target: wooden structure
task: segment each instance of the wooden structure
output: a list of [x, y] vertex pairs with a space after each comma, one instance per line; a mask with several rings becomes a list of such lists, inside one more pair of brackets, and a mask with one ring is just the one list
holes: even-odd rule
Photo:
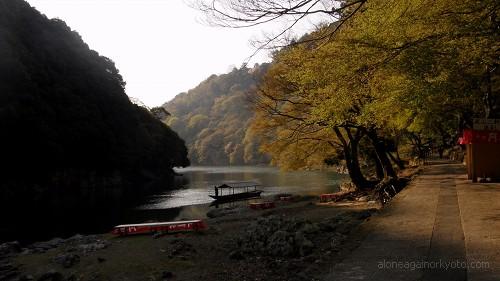
[[260, 197], [260, 195], [263, 191], [256, 188], [261, 185], [251, 182], [236, 182], [232, 183], [223, 184], [218, 186], [214, 186], [214, 194], [209, 194], [210, 197], [214, 199], [217, 203], [224, 202], [228, 202], [247, 199], [253, 198]]
[[475, 182], [480, 178], [484, 180], [499, 181], [500, 179], [500, 130], [491, 130], [496, 128], [490, 126], [488, 130], [482, 130], [468, 129], [464, 130], [463, 135], [460, 139], [459, 143], [466, 146], [466, 151], [467, 151], [465, 160], [467, 165], [467, 170], [468, 178]]
[[171, 232], [194, 231], [202, 230], [207, 228], [206, 224], [201, 220], [191, 220], [187, 221], [163, 222], [152, 223], [132, 224], [119, 225], [114, 227], [111, 234], [126, 236], [124, 235], [144, 234], [148, 234], [158, 232], [162, 232], [167, 233]]

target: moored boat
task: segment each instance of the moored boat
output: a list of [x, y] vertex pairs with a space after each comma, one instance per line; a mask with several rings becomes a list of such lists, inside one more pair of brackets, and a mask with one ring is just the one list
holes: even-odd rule
[[275, 208], [276, 206], [274, 202], [272, 201], [269, 201], [265, 202], [259, 202], [249, 203], [249, 207], [252, 209], [256, 210], [261, 209], [266, 209]]
[[133, 224], [127, 224], [115, 226], [112, 231], [112, 234], [119, 235], [147, 234], [152, 233], [159, 232], [163, 232], [168, 233], [168, 232], [191, 231], [195, 231], [202, 230], [207, 228], [206, 224], [201, 220], [190, 220], [188, 221], [160, 222], [151, 223]]
[[259, 185], [255, 183], [249, 182], [239, 182], [235, 183], [231, 183], [223, 184], [218, 186], [214, 186], [214, 194], [208, 194], [212, 198], [217, 202], [228, 202], [241, 200], [253, 198], [260, 197], [260, 194], [264, 191], [256, 189]]

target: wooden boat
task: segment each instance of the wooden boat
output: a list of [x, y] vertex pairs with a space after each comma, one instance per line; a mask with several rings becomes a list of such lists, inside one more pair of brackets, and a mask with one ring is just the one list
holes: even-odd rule
[[209, 194], [210, 197], [214, 199], [216, 203], [223, 202], [228, 202], [260, 197], [260, 194], [264, 191], [256, 189], [259, 185], [255, 183], [247, 182], [239, 182], [233, 183], [223, 184], [219, 186], [214, 186], [215, 194]]
[[112, 231], [112, 234], [124, 236], [124, 235], [143, 234], [148, 234], [158, 232], [163, 232], [167, 233], [170, 232], [191, 231], [195, 231], [202, 230], [207, 228], [206, 224], [201, 220], [191, 220], [187, 221], [163, 222], [150, 223], [134, 224], [128, 224], [115, 226]]

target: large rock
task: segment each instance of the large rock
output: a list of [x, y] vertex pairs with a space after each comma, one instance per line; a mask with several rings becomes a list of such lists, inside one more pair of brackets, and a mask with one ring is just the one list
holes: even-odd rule
[[54, 248], [58, 247], [63, 244], [64, 244], [65, 240], [61, 238], [54, 238], [50, 240], [46, 242], [46, 243]]
[[0, 259], [0, 280], [11, 280], [17, 276], [18, 275], [19, 275], [18, 267], [7, 261], [3, 262]]
[[21, 252], [21, 247], [18, 241], [11, 241], [13, 242], [8, 242], [1, 244], [0, 245], [0, 256], [12, 254]]
[[31, 252], [36, 253], [44, 253], [49, 250], [52, 249], [56, 248], [60, 246], [66, 242], [64, 239], [60, 238], [54, 238], [50, 240], [43, 242], [38, 242], [33, 244], [28, 247]]
[[170, 242], [170, 246], [168, 248], [169, 252], [169, 256], [174, 257], [186, 257], [191, 256], [196, 253], [196, 249], [192, 245], [181, 239], [175, 239]]
[[285, 219], [281, 217], [273, 216], [260, 218], [248, 226], [243, 236], [237, 241], [240, 248], [244, 253], [268, 255], [269, 256], [301, 256], [309, 254], [315, 245], [306, 237], [319, 231], [321, 229], [315, 224], [303, 220], [289, 219]]
[[78, 246], [79, 250], [80, 250], [85, 254], [92, 252], [98, 251], [107, 248], [110, 244], [108, 241], [104, 240], [97, 240], [97, 241], [90, 243], [86, 244], [82, 244]]
[[73, 236], [65, 240], [67, 241], [64, 241], [68, 244], [90, 244], [96, 242], [101, 241], [101, 238], [97, 235], [85, 235], [77, 234]]
[[314, 249], [314, 244], [304, 235], [305, 231], [301, 230], [302, 231], [297, 231], [295, 234], [295, 238], [294, 240], [298, 249], [300, 256], [304, 256], [307, 255], [312, 252], [313, 247]]
[[78, 255], [74, 254], [63, 254], [56, 256], [54, 259], [55, 262], [61, 265], [65, 268], [69, 268], [71, 267], [80, 261], [80, 257]]
[[292, 234], [286, 231], [279, 230], [272, 234], [269, 238], [267, 242], [267, 252], [274, 256], [291, 256], [294, 252], [294, 240]]

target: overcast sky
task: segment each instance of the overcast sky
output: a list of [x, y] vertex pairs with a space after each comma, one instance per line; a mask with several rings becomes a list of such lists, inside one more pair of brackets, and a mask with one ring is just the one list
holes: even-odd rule
[[[50, 18], [59, 18], [65, 21], [72, 29], [77, 31], [91, 48], [114, 61], [127, 83], [126, 89], [128, 95], [139, 99], [149, 106], [157, 106], [171, 99], [179, 93], [191, 89], [212, 74], [226, 73], [234, 66], [240, 66], [255, 50], [249, 43], [250, 39], [263, 36], [259, 28], [247, 29], [231, 29], [210, 27], [200, 23], [202, 16], [198, 11], [189, 7], [184, 0], [27, 0], [30, 4]], [[261, 52], [250, 63], [269, 61], [267, 53]]]

